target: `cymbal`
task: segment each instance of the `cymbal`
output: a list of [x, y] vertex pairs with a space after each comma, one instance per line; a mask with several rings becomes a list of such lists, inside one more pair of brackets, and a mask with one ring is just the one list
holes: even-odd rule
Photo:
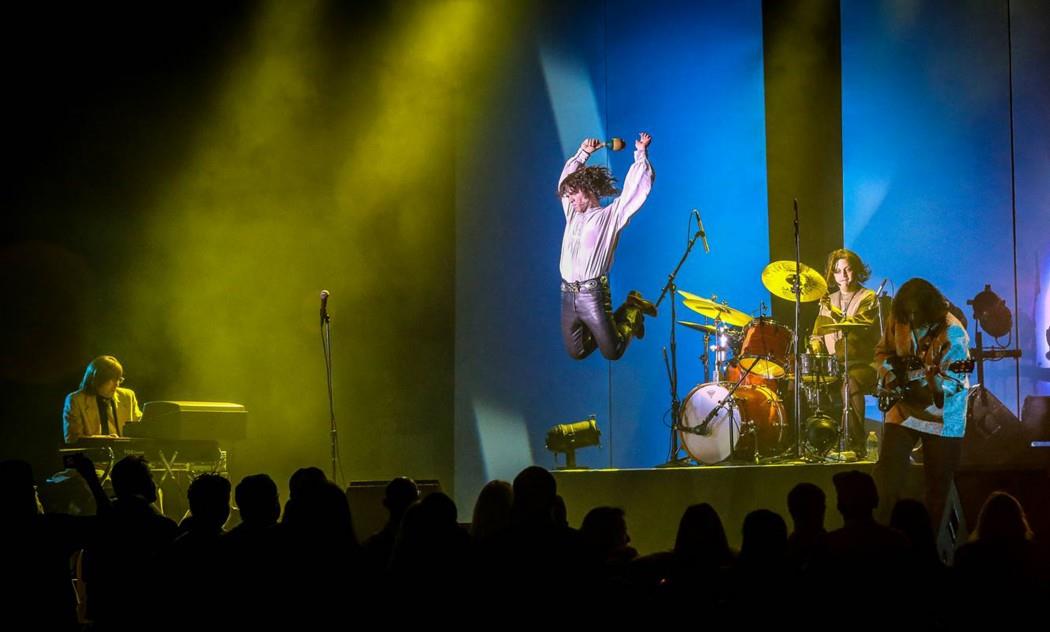
[[686, 327], [694, 330], [711, 334], [717, 333], [717, 327], [713, 325], [704, 324], [686, 321], [677, 321], [677, 323]]
[[[795, 297], [792, 283], [796, 276], [796, 265], [794, 261], [783, 260], [772, 262], [765, 267], [761, 276], [762, 283], [772, 294], [785, 300], [794, 301]], [[826, 280], [814, 269], [802, 263], [799, 268], [800, 302], [809, 302], [817, 300], [825, 294], [827, 290]]]
[[717, 319], [726, 324], [738, 327], [743, 327], [750, 323], [752, 319], [750, 315], [725, 305], [719, 304], [707, 299], [700, 298], [698, 299], [686, 299], [683, 304], [693, 311], [713, 319]]
[[866, 321], [845, 320], [837, 322], [818, 323], [814, 328], [813, 333], [817, 335], [823, 335], [840, 331], [848, 332], [863, 329], [870, 327], [873, 323]]
[[703, 301], [708, 300], [698, 295], [679, 289], [678, 292], [684, 299], [692, 300], [696, 300]]

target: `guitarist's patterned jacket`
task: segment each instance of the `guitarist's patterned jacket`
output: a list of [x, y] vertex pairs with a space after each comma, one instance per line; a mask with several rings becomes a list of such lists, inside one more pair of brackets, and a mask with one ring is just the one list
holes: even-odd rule
[[[951, 370], [950, 365], [954, 362], [961, 362], [969, 359], [969, 339], [966, 329], [956, 317], [948, 312], [943, 323], [913, 331], [909, 324], [896, 322], [891, 313], [883, 336], [876, 347], [874, 364], [883, 389], [905, 388], [907, 394], [886, 413], [886, 423], [899, 424], [924, 433], [946, 437], [960, 437], [964, 436], [969, 383], [967, 373]], [[909, 370], [905, 366], [909, 364], [917, 365], [916, 358], [923, 367]], [[938, 407], [940, 396], [939, 390], [943, 392], [943, 407]]]

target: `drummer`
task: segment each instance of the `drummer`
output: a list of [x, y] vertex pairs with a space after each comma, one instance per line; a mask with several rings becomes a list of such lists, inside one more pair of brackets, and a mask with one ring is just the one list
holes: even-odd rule
[[[845, 356], [848, 360], [847, 372], [849, 377], [850, 406], [849, 435], [847, 439], [847, 448], [855, 451], [859, 457], [865, 456], [865, 395], [873, 389], [877, 376], [871, 365], [874, 355], [874, 348], [879, 336], [877, 324], [877, 302], [876, 293], [862, 284], [870, 277], [870, 269], [857, 254], [842, 247], [828, 254], [825, 272], [829, 293], [820, 300], [820, 309], [814, 327], [814, 334], [810, 339], [810, 352], [833, 354], [842, 362]], [[870, 326], [842, 331], [822, 331], [824, 326], [844, 321], [865, 323]], [[843, 383], [843, 398], [846, 384]]]

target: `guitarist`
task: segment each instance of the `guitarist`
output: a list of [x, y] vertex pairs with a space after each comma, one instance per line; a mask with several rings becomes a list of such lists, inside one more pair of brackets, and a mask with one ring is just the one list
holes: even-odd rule
[[924, 279], [914, 278], [902, 285], [894, 300], [884, 333], [875, 350], [875, 366], [880, 381], [880, 408], [887, 407], [882, 448], [874, 472], [883, 502], [879, 512], [888, 517], [905, 483], [912, 449], [918, 440], [922, 439], [923, 463], [926, 485], [926, 503], [934, 528], [938, 528], [951, 483], [960, 460], [965, 425], [968, 384], [965, 361], [969, 359], [969, 339], [965, 326], [949, 312], [949, 304], [939, 290]]

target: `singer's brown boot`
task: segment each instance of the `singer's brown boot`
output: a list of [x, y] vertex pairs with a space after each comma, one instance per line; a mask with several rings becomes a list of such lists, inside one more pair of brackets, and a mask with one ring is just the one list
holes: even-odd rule
[[626, 304], [636, 308], [646, 315], [653, 317], [657, 317], [657, 309], [652, 303], [642, 297], [642, 296], [638, 291], [632, 290], [627, 294]]
[[621, 306], [614, 315], [615, 320], [619, 327], [622, 336], [627, 337], [632, 336], [638, 339], [643, 339], [645, 334], [644, 319], [644, 315], [638, 307], [632, 305], [628, 302]]

